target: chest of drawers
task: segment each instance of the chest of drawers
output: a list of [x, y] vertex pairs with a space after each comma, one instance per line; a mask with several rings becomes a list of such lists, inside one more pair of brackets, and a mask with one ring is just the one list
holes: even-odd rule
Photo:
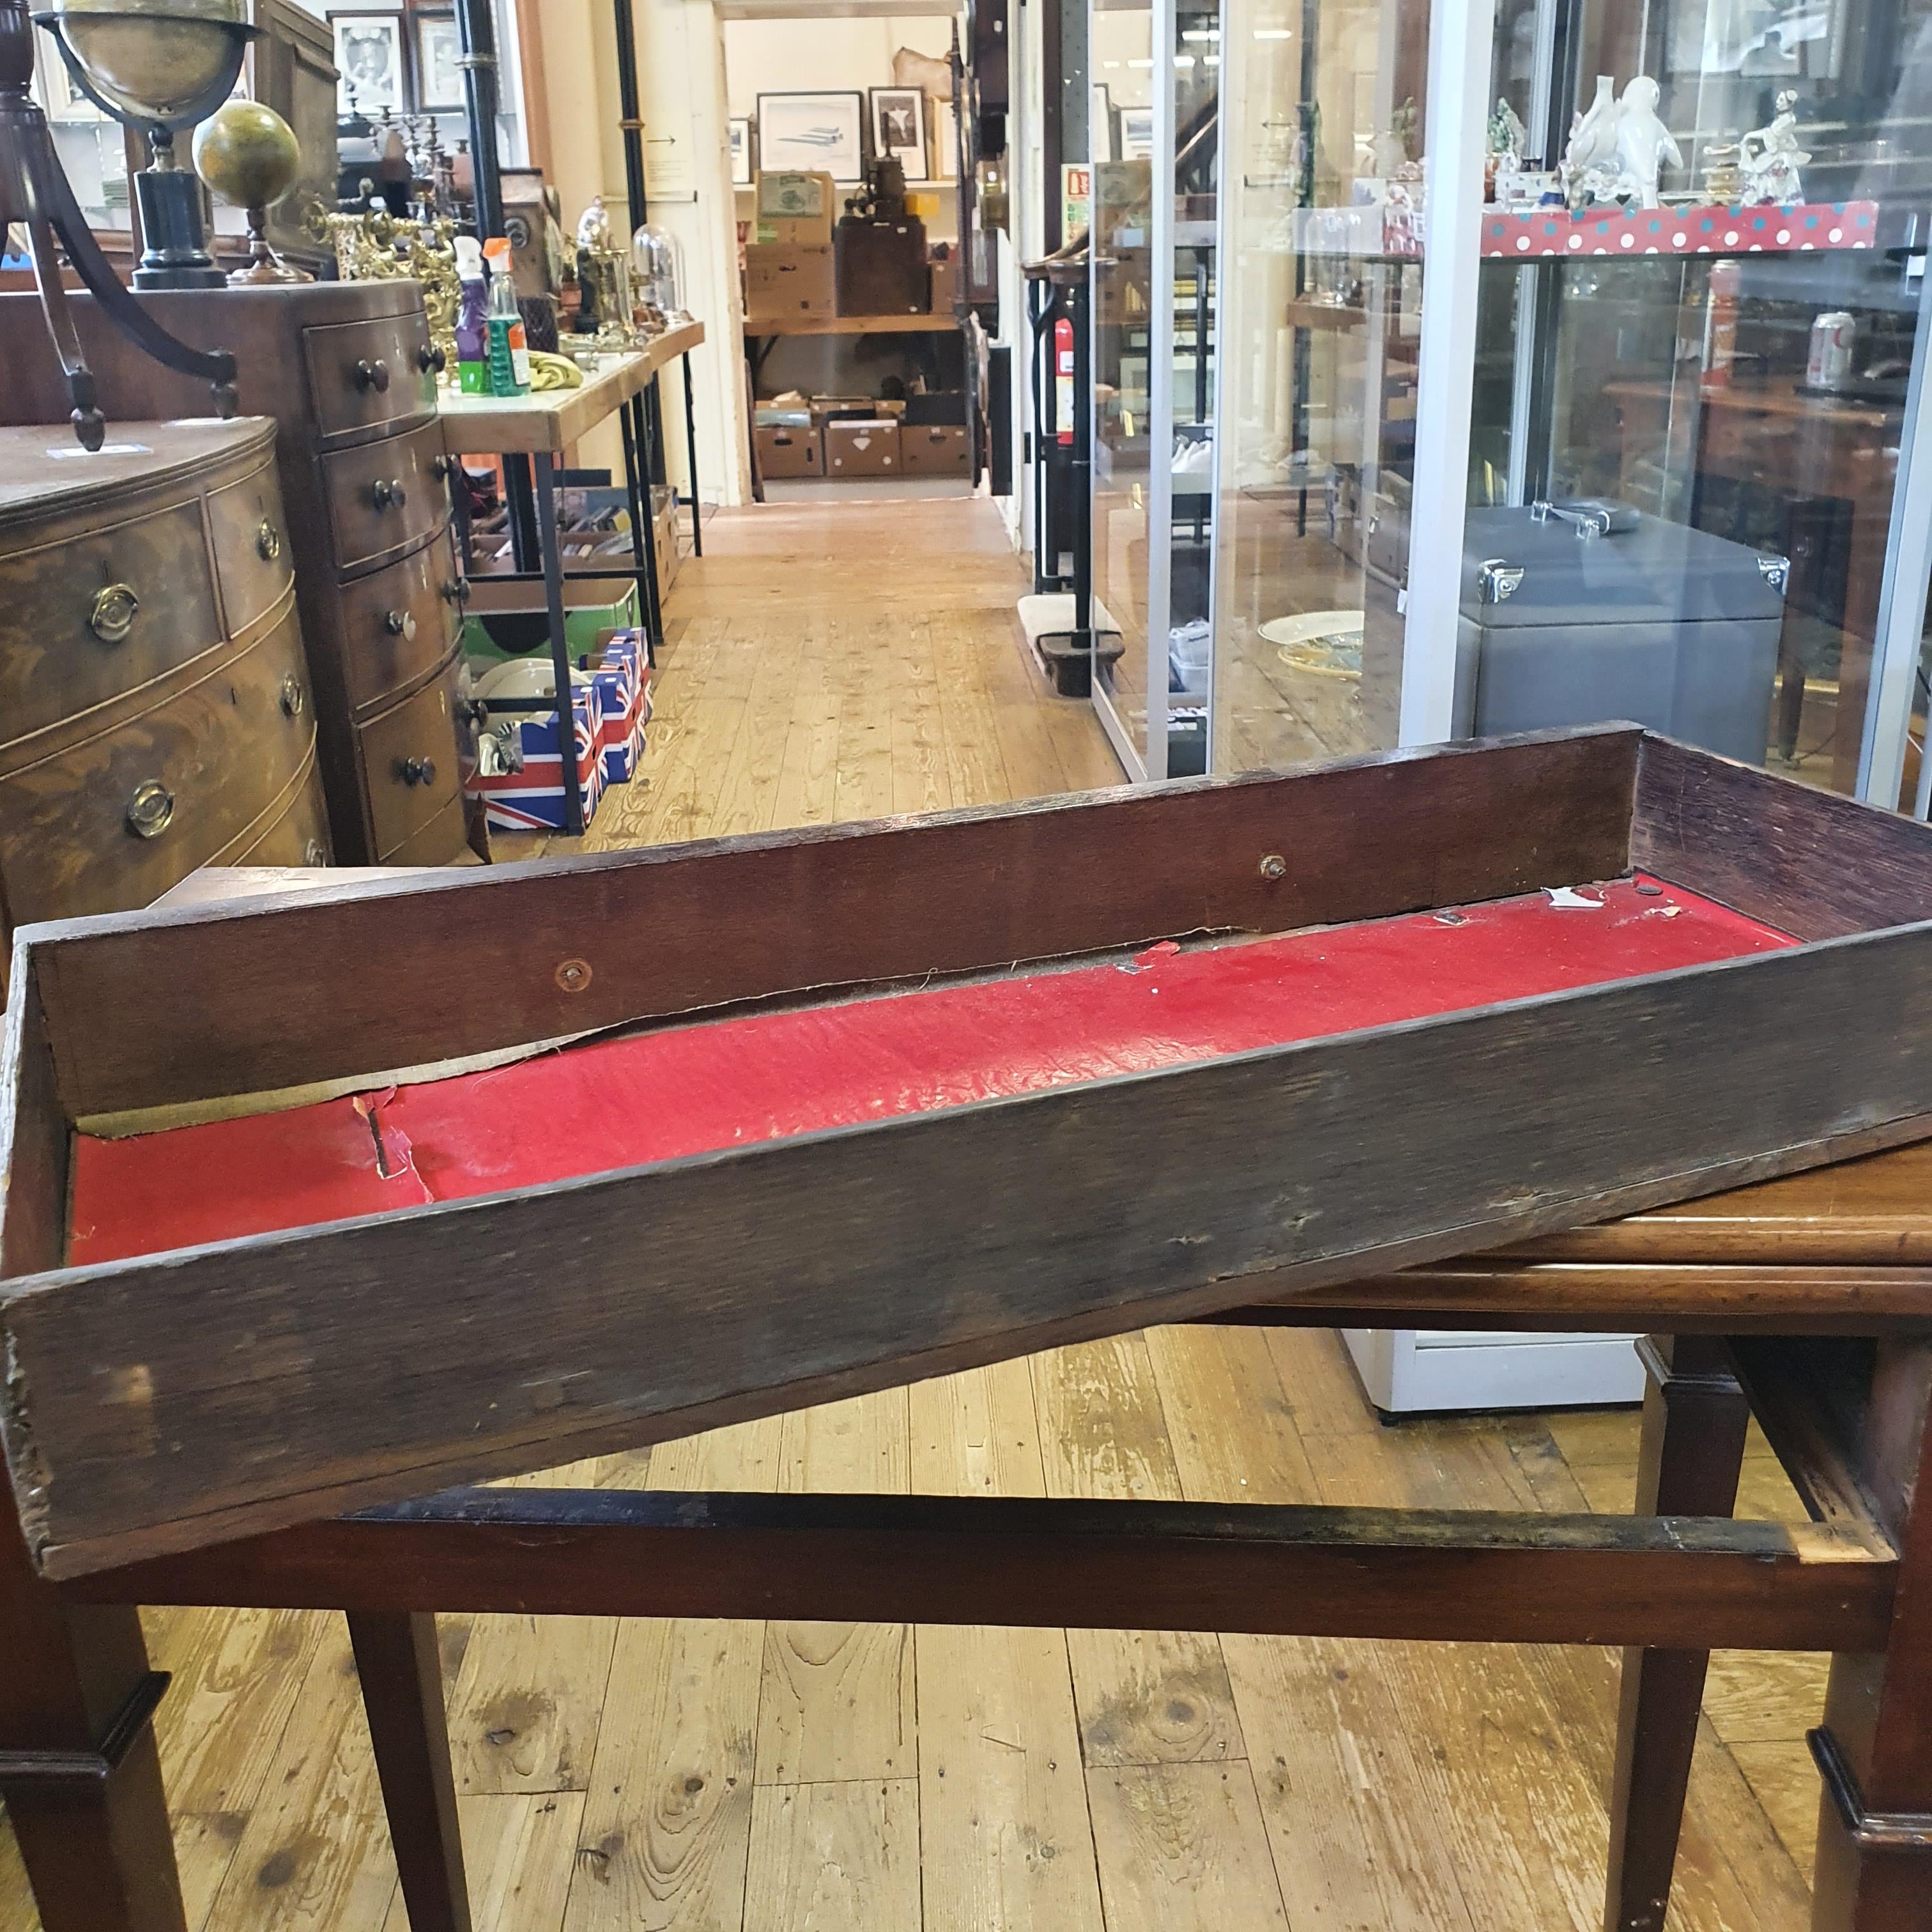
[[118, 422], [104, 452], [85, 454], [59, 426], [0, 428], [0, 927], [140, 907], [201, 865], [232, 862], [326, 863], [331, 849], [317, 764], [316, 710], [304, 652], [272, 422], [247, 418], [235, 422]]
[[[141, 298], [163, 324], [188, 342], [236, 352], [242, 410], [275, 418], [280, 427], [277, 462], [290, 524], [289, 552], [313, 685], [318, 752], [336, 860], [345, 864], [447, 862], [468, 848], [460, 786], [467, 746], [455, 691], [464, 584], [452, 543], [447, 464], [436, 418], [436, 358], [417, 284], [387, 282], [159, 292]], [[111, 422], [129, 415], [196, 416], [207, 409], [206, 389], [153, 364], [101, 323], [88, 298], [75, 298], [76, 318]], [[59, 382], [33, 297], [0, 296], [0, 350], [26, 378], [0, 400], [0, 412], [64, 422]], [[218, 538], [240, 555], [250, 542], [246, 506], [238, 500], [217, 524]]]

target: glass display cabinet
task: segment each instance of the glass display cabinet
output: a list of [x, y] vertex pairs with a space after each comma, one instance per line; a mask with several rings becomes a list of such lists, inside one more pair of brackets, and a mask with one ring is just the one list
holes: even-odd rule
[[1415, 0], [1164, 0], [1094, 14], [1095, 161], [1096, 586], [1124, 646], [1094, 701], [1136, 774], [1280, 765], [1441, 738], [1627, 717], [1835, 790], [1921, 811], [1932, 438], [1922, 436], [1927, 212], [1932, 208], [1932, 7], [1892, 0], [1507, 0], [1452, 10]]

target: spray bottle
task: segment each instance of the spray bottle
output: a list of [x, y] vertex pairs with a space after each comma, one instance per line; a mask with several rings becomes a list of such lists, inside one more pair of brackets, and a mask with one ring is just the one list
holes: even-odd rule
[[483, 253], [490, 269], [488, 315], [488, 354], [491, 392], [498, 397], [518, 398], [530, 394], [530, 364], [524, 328], [518, 305], [512, 274], [511, 244], [508, 239], [497, 236], [484, 243]]
[[455, 333], [459, 390], [466, 395], [490, 394], [486, 274], [480, 243], [473, 237], [459, 234], [452, 242], [461, 291]]

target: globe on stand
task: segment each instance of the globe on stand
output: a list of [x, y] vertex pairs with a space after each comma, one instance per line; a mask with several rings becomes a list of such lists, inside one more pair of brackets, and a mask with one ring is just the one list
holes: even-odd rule
[[300, 146], [291, 128], [279, 114], [260, 103], [233, 99], [224, 104], [196, 130], [192, 148], [195, 170], [211, 190], [246, 212], [250, 244], [250, 260], [226, 277], [230, 286], [244, 286], [310, 282], [308, 273], [286, 262], [269, 246], [264, 232], [267, 210], [287, 194], [300, 175]]

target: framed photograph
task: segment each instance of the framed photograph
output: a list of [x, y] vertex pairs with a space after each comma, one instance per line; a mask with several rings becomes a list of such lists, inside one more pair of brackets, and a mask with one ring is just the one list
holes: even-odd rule
[[918, 88], [891, 88], [868, 90], [873, 156], [878, 158], [890, 155], [899, 158], [908, 183], [929, 179], [926, 131], [926, 96]]
[[436, 113], [463, 111], [466, 104], [459, 34], [453, 10], [418, 12], [412, 16], [415, 46], [416, 106], [418, 112]]
[[1154, 110], [1150, 107], [1123, 108], [1118, 111], [1118, 158], [1124, 160], [1151, 159], [1154, 146]]
[[761, 172], [812, 171], [829, 172], [838, 184], [855, 183], [862, 179], [865, 148], [864, 97], [857, 91], [760, 94], [757, 98], [758, 166]]
[[728, 143], [731, 182], [734, 186], [751, 186], [754, 182], [752, 120], [748, 117], [732, 117], [728, 122]]
[[357, 10], [331, 12], [327, 16], [333, 36], [334, 61], [338, 73], [338, 112], [345, 118], [354, 114], [377, 117], [386, 110], [398, 116], [410, 112], [404, 17], [400, 12]]

